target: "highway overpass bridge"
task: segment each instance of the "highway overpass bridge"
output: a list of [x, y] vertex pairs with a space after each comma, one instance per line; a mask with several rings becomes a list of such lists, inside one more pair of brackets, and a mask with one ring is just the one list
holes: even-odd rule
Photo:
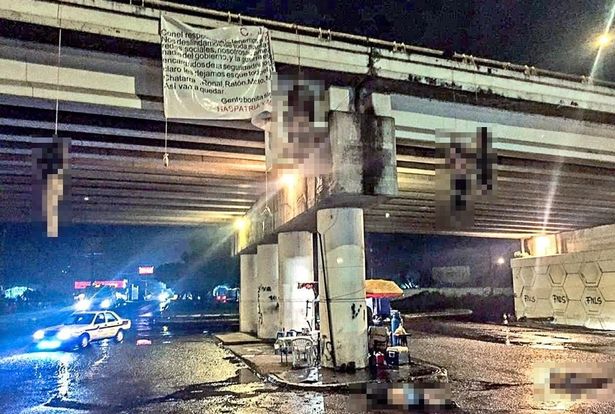
[[[144, 2], [147, 7], [99, 0], [21, 1], [0, 0], [0, 172], [2, 220], [29, 220], [31, 170], [29, 142], [32, 136], [49, 136], [54, 132], [58, 27], [64, 27], [59, 76], [59, 135], [72, 138], [73, 201], [75, 222], [150, 224], [197, 224], [229, 222], [246, 212], [264, 190], [264, 134], [248, 122], [168, 121], [169, 169], [163, 167], [165, 121], [163, 116], [159, 26], [161, 9], [190, 24], [210, 28], [228, 25], [229, 14], [155, 1]], [[489, 126], [498, 156], [498, 197], [476, 206], [476, 224], [464, 233], [510, 237], [575, 229], [613, 222], [615, 197], [612, 172], [615, 165], [613, 86], [575, 76], [557, 74], [517, 65], [470, 58], [459, 55], [445, 58], [442, 52], [337, 33], [241, 17], [243, 24], [264, 24], [272, 30], [274, 57], [279, 72], [294, 72], [298, 63], [310, 75], [336, 87], [357, 87], [368, 72], [374, 74], [373, 90], [391, 95], [390, 114], [394, 119], [399, 193], [382, 204], [366, 210], [365, 223], [367, 231], [434, 232], [434, 138], [437, 129], [471, 131], [478, 126]], [[237, 24], [240, 16], [230, 15], [231, 24]]]
[[[615, 222], [615, 84], [518, 65], [330, 31], [246, 17], [154, 0], [133, 3], [98, 0], [0, 0], [0, 221], [27, 221], [31, 216], [31, 137], [49, 137], [55, 131], [56, 97], [59, 109], [58, 136], [71, 138], [73, 223], [200, 225], [234, 223], [240, 216], [249, 218], [238, 237], [238, 251], [242, 250], [242, 280], [271, 268], [294, 268], [288, 259], [302, 256], [309, 273], [348, 281], [342, 287], [349, 292], [360, 279], [346, 280], [348, 270], [364, 277], [363, 232], [433, 233], [518, 238], [589, 228]], [[370, 138], [361, 134], [360, 122], [365, 117], [354, 104], [356, 94], [368, 89], [376, 112], [370, 122], [387, 126], [380, 133], [390, 137], [388, 183], [367, 198], [353, 186], [362, 175], [338, 177], [347, 180], [343, 194], [328, 193], [326, 199], [319, 199], [318, 183], [303, 181], [299, 197], [281, 193], [290, 203], [272, 203], [272, 222], [263, 217], [265, 187], [265, 134], [248, 121], [166, 121], [162, 109], [162, 77], [159, 28], [161, 12], [203, 29], [238, 24], [268, 26], [278, 73], [296, 73], [300, 67], [306, 76], [323, 81], [337, 100], [330, 108], [335, 115], [331, 135], [338, 144], [338, 164], [344, 164], [345, 134], [352, 130], [362, 152]], [[476, 201], [474, 224], [462, 230], [437, 228], [435, 221], [435, 144], [437, 131], [471, 132], [487, 126], [497, 158], [497, 191], [494, 197]], [[323, 257], [334, 257], [319, 270], [310, 264], [312, 232], [336, 232], [334, 245], [318, 245]], [[340, 340], [351, 340], [362, 328], [350, 320], [335, 340], [339, 362], [357, 355], [337, 346]], [[292, 250], [278, 249], [276, 233], [282, 232]], [[167, 169], [162, 163], [166, 144], [171, 159]], [[334, 306], [347, 306], [348, 299], [332, 306], [331, 313], [342, 314]], [[58, 55], [58, 30], [62, 27], [62, 49]], [[270, 283], [288, 276], [275, 272]], [[249, 285], [258, 292], [265, 282]], [[278, 318], [275, 306], [267, 317]]]

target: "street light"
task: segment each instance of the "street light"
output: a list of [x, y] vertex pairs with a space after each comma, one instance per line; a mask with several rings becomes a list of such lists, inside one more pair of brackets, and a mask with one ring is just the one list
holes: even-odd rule
[[605, 32], [596, 38], [595, 43], [596, 47], [602, 48], [607, 46], [611, 44], [613, 40], [613, 36], [610, 32]]
[[503, 265], [505, 263], [505, 259], [503, 257], [499, 257], [497, 260], [497, 264], [499, 265]]

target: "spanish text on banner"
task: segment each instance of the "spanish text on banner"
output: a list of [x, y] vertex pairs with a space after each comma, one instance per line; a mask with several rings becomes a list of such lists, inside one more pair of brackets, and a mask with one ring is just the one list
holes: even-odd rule
[[271, 78], [274, 68], [269, 33], [264, 27], [231, 26], [210, 30], [197, 29], [164, 15], [161, 18], [161, 28], [163, 75], [164, 109], [166, 118], [203, 119], [250, 119], [263, 111], [265, 107], [271, 103]]

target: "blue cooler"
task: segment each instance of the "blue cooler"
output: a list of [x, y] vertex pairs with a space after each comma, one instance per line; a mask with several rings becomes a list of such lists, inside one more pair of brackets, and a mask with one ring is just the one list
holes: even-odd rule
[[385, 360], [387, 365], [390, 366], [399, 366], [399, 351], [395, 350], [387, 350], [385, 356]]

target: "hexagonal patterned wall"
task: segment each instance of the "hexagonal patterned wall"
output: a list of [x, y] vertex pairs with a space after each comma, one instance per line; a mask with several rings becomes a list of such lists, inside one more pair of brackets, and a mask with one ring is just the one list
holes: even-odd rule
[[604, 250], [600, 251], [580, 252], [550, 256], [513, 259], [511, 263], [513, 270], [513, 284], [515, 311], [517, 317], [538, 318], [552, 317], [555, 324], [583, 326], [593, 329], [615, 330], [615, 250]]

